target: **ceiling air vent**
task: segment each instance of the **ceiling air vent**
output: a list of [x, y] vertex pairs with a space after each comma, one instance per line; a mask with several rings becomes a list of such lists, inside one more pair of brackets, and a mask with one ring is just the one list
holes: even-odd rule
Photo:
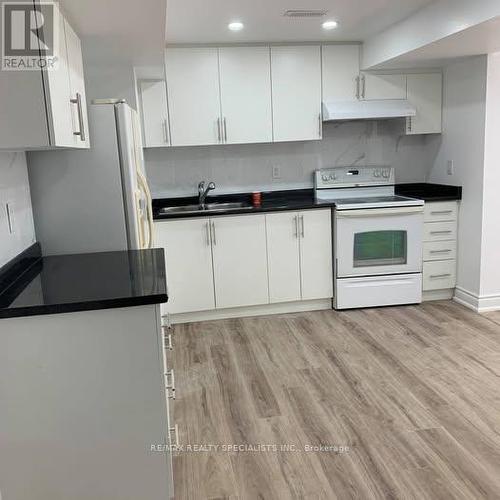
[[323, 17], [327, 14], [328, 10], [314, 10], [296, 9], [288, 10], [284, 12], [284, 17], [297, 18], [318, 18]]

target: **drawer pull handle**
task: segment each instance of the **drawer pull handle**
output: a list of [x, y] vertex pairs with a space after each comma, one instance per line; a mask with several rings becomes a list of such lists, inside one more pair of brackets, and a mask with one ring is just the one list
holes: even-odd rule
[[448, 234], [452, 233], [452, 230], [442, 230], [438, 231], [431, 231], [430, 234]]
[[[176, 394], [174, 370], [173, 369], [166, 373], [167, 381], [166, 389], [167, 389], [168, 398], [171, 399], [175, 400], [176, 398]], [[171, 381], [172, 382], [168, 383], [168, 377], [170, 374]]]
[[441, 211], [431, 211], [431, 215], [440, 215], [449, 214], [453, 213], [453, 210], [443, 210]]
[[169, 428], [169, 432], [172, 433], [173, 431], [175, 438], [175, 448], [178, 449], [180, 448], [179, 437], [178, 424], [175, 424], [175, 426]]
[[435, 279], [449, 277], [453, 276], [451, 274], [451, 273], [443, 273], [445, 274], [431, 275], [430, 276], [431, 279]]
[[453, 250], [449, 249], [445, 249], [441, 250], [432, 250], [428, 253], [432, 254], [436, 254], [449, 253]]

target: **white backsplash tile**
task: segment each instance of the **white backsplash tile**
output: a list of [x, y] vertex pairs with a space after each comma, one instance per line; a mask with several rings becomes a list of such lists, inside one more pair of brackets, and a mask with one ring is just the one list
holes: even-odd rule
[[[425, 136], [399, 136], [403, 123], [394, 121], [328, 123], [324, 125], [323, 141], [238, 145], [145, 149], [145, 156], [148, 178], [154, 197], [175, 197], [195, 194], [199, 180], [212, 180], [217, 184], [217, 193], [225, 193], [258, 190], [274, 190], [312, 187], [314, 169], [326, 167], [353, 165], [390, 165], [395, 167], [397, 182], [418, 182], [425, 181], [437, 149], [435, 141], [428, 141]], [[273, 165], [280, 166], [280, 179], [272, 179]]]

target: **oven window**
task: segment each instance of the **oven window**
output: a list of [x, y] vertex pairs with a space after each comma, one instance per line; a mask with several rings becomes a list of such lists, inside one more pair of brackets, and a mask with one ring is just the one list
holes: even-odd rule
[[407, 263], [407, 231], [401, 230], [386, 230], [384, 231], [376, 231], [357, 233], [354, 236], [354, 268], [377, 266], [400, 265]]

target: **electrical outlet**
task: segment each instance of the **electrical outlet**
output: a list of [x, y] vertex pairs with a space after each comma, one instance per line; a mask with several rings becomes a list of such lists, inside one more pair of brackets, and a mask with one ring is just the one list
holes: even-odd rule
[[275, 179], [280, 179], [281, 177], [281, 167], [278, 165], [273, 165], [272, 170], [272, 178]]
[[449, 175], [453, 175], [454, 173], [454, 161], [452, 160], [448, 160], [447, 163], [447, 174]]

